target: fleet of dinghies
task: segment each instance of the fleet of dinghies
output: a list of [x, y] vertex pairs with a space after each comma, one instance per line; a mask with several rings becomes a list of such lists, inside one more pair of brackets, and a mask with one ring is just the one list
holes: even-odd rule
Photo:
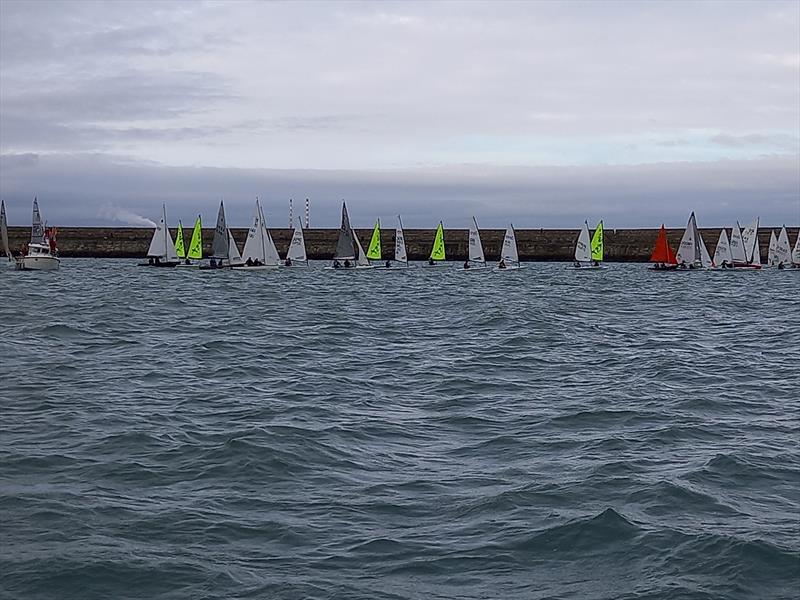
[[[202, 220], [200, 214], [196, 217], [188, 248], [185, 244], [183, 224], [178, 220], [177, 236], [174, 241], [169, 230], [165, 204], [148, 247], [147, 262], [139, 265], [158, 267], [198, 267], [202, 270], [233, 269], [239, 271], [258, 271], [289, 267], [305, 267], [309, 265], [301, 218], [293, 231], [286, 257], [281, 259], [268, 227], [260, 201], [256, 198], [253, 219], [241, 254], [226, 221], [224, 204], [221, 200], [208, 262], [203, 265]], [[757, 270], [762, 268], [758, 237], [759, 217], [743, 228], [736, 220], [729, 237], [726, 229], [721, 230], [712, 257], [709, 253], [692, 211], [676, 252], [670, 247], [665, 226], [661, 225], [651, 257], [651, 271], [680, 272], [711, 270]], [[394, 240], [394, 257], [383, 256], [380, 219], [376, 220], [366, 252], [351, 226], [346, 204], [342, 202], [341, 223], [332, 262], [326, 269], [347, 270], [407, 268], [409, 264], [402, 221], [398, 214]], [[0, 241], [6, 260], [2, 262], [19, 270], [56, 270], [60, 264], [56, 242], [56, 229], [47, 227], [42, 218], [37, 199], [34, 198], [30, 241], [16, 258], [10, 249], [5, 203], [0, 200]], [[604, 268], [604, 228], [602, 219], [591, 235], [587, 219], [582, 226], [575, 245], [573, 269], [592, 270]], [[792, 268], [800, 269], [800, 231], [792, 248], [786, 226], [776, 232], [771, 230], [766, 266], [779, 269]], [[489, 269], [476, 219], [473, 215], [469, 230], [467, 258], [458, 270], [480, 271]], [[493, 270], [515, 270], [521, 268], [514, 226], [510, 223], [505, 232], [498, 263]], [[446, 262], [444, 228], [441, 220], [437, 226], [426, 266], [435, 267]]]

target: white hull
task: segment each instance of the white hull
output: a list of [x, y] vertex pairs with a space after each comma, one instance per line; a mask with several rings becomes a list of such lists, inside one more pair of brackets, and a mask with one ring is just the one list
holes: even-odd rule
[[177, 265], [177, 267], [182, 268], [199, 268], [200, 264], [198, 263], [191, 263], [187, 264], [185, 263], [181, 263]]
[[505, 268], [501, 268], [498, 266], [493, 269], [495, 271], [500, 271], [519, 270], [522, 268], [521, 265], [517, 264], [508, 264]]
[[465, 272], [480, 271], [485, 271], [491, 269], [489, 268], [492, 268], [487, 265], [480, 265], [476, 266], [471, 266], [467, 268], [463, 267], [463, 266], [458, 268], [457, 270]]
[[286, 265], [282, 263], [279, 268], [286, 268], [290, 269], [295, 268], [309, 268], [309, 265], [306, 263], [300, 263], [296, 264], [294, 263], [290, 265]]
[[587, 270], [604, 270], [606, 267], [602, 265], [586, 265], [576, 266], [572, 265], [574, 266], [568, 267], [572, 270], [580, 271]]
[[60, 259], [50, 256], [26, 256], [21, 258], [17, 259], [16, 268], [19, 270], [38, 270], [47, 271], [58, 270], [60, 265]]
[[244, 266], [239, 265], [231, 267], [233, 270], [242, 271], [258, 271], [275, 270], [279, 269], [279, 265], [266, 265], [248, 266], [244, 265]]

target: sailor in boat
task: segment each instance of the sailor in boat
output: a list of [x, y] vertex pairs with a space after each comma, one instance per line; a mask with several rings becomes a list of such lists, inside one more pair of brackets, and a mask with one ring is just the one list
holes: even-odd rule
[[573, 266], [576, 268], [581, 268], [581, 264], [578, 260], [574, 261]]
[[260, 259], [256, 258], [253, 262], [253, 266], [262, 266], [262, 261], [261, 263]]
[[188, 265], [192, 264], [191, 263], [189, 258], [186, 258], [184, 264]]
[[679, 266], [680, 269], [687, 269], [687, 264], [684, 259], [684, 261], [681, 262]]
[[428, 262], [428, 265], [431, 266], [435, 266], [435, 263], [433, 259], [431, 257]]
[[248, 258], [245, 263], [246, 266], [250, 267], [254, 266], [254, 264], [252, 258], [248, 257]]
[[345, 259], [344, 264], [344, 268], [346, 269], [351, 268], [351, 264], [349, 260], [350, 259]]
[[148, 265], [152, 266], [154, 265], [154, 261], [153, 257], [149, 257], [148, 260]]
[[391, 262], [390, 260], [386, 260], [385, 266], [386, 268], [390, 268], [391, 266]]
[[284, 264], [286, 267], [290, 267], [292, 266], [292, 262], [291, 258], [287, 257], [284, 263]]
[[598, 261], [596, 260], [595, 260], [592, 262], [592, 266], [597, 267], [599, 267], [600, 266]]
[[783, 270], [785, 268], [784, 265], [783, 261], [782, 261], [778, 264], [777, 268], [780, 270]]
[[464, 263], [463, 267], [465, 270], [470, 268], [470, 265], [469, 260], [466, 260]]
[[159, 257], [155, 257], [154, 260], [154, 265], [156, 266], [160, 266], [160, 259]]
[[504, 260], [505, 259], [501, 259], [498, 265], [498, 268], [501, 269], [506, 269], [506, 264]]
[[210, 268], [216, 268], [217, 264], [215, 258], [211, 257], [213, 258], [210, 258], [210, 262], [209, 264]]

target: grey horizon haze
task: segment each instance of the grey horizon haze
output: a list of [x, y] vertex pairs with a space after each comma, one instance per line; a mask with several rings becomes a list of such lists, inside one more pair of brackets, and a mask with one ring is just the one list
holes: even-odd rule
[[62, 226], [136, 224], [135, 214], [155, 220], [166, 201], [170, 223], [191, 222], [199, 212], [209, 226], [223, 198], [232, 227], [248, 223], [256, 195], [261, 198], [271, 226], [286, 227], [289, 197], [300, 215], [305, 197], [312, 198], [312, 226], [337, 227], [341, 200], [346, 198], [354, 226], [367, 228], [377, 216], [389, 227], [400, 212], [407, 227], [466, 226], [474, 214], [482, 227], [576, 227], [603, 218], [608, 227], [683, 226], [692, 209], [703, 227], [728, 225], [760, 215], [763, 226], [800, 225], [800, 2], [521, 2], [517, 3], [315, 2], [24, 2], [0, 0], [0, 192], [13, 225], [29, 224], [31, 199], [37, 195], [47, 220]]

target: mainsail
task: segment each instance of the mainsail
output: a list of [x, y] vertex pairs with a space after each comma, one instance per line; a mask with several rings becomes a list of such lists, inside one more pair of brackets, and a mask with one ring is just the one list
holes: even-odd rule
[[431, 253], [429, 258], [434, 261], [445, 261], [445, 248], [443, 230], [443, 224], [441, 220], [437, 228]]
[[287, 259], [296, 262], [307, 262], [307, 255], [304, 240], [304, 236], [302, 226], [302, 219], [298, 217], [299, 226], [294, 229], [292, 238], [287, 253]]
[[761, 265], [760, 253], [760, 249], [758, 241], [758, 235], [759, 219], [757, 216], [741, 233], [745, 255], [745, 262], [753, 264]]
[[407, 264], [408, 260], [407, 255], [404, 238], [404, 234], [400, 216], [398, 214], [398, 222], [395, 233], [395, 261]]
[[726, 231], [726, 230], [722, 228], [715, 251], [713, 262], [714, 266], [721, 267], [724, 263], [729, 267], [733, 267], [733, 256], [731, 252], [731, 248]]
[[768, 257], [767, 264], [770, 266], [777, 266], [778, 262], [777, 257], [777, 238], [775, 234], [774, 230], [770, 230], [770, 239], [768, 249]]
[[469, 246], [468, 250], [469, 254], [469, 261], [485, 264], [485, 257], [480, 237], [478, 226], [475, 218], [473, 215], [473, 223], [469, 231]]
[[41, 216], [38, 205], [37, 198], [34, 198], [33, 207], [32, 221], [31, 238], [30, 243], [37, 244], [45, 244], [45, 233]]
[[731, 231], [730, 245], [733, 261], [737, 264], [744, 264], [748, 262], [745, 251], [745, 247], [739, 222], [737, 221]]
[[792, 252], [791, 259], [793, 264], [800, 266], [800, 231], [799, 229], [797, 238], [794, 246]]
[[353, 232], [351, 228], [345, 202], [342, 203], [342, 213], [340, 231], [334, 256], [334, 260], [351, 260], [355, 259], [357, 255]]
[[13, 260], [12, 254], [9, 247], [7, 225], [7, 220], [4, 202], [0, 199], [0, 236], [2, 243], [3, 250], [9, 261]]
[[243, 263], [242, 259], [235, 241], [229, 229], [227, 230], [228, 238], [228, 244], [227, 253], [229, 264], [234, 266], [239, 265]]
[[356, 264], [360, 267], [366, 267], [370, 266], [369, 260], [365, 254], [362, 246], [358, 237], [354, 234], [355, 247], [356, 253]]
[[668, 243], [665, 226], [662, 223], [653, 252], [650, 258], [650, 262], [660, 263], [664, 264], [673, 265], [677, 264], [677, 260], [675, 255]]
[[182, 226], [182, 222], [179, 220], [177, 231], [177, 234], [175, 242], [175, 248], [176, 254], [178, 258], [186, 258], [186, 251], [184, 241], [184, 235]]
[[253, 220], [248, 232], [248, 236], [246, 240], [242, 254], [242, 259], [246, 261], [249, 259], [252, 261], [257, 260], [263, 263], [265, 262], [266, 246], [263, 226], [261, 216], [261, 208], [258, 200], [256, 200]]
[[601, 220], [598, 224], [593, 235], [591, 242], [591, 260], [600, 262], [603, 261], [604, 255], [604, 236], [603, 221]]
[[382, 255], [381, 248], [381, 238], [380, 221], [379, 218], [376, 222], [368, 248], [366, 255], [367, 259], [374, 260], [381, 260]]
[[169, 261], [177, 261], [178, 257], [176, 253], [175, 246], [168, 229], [165, 205], [162, 205], [162, 216], [156, 228], [148, 250], [147, 256], [162, 259]]
[[784, 224], [781, 229], [777, 239], [776, 250], [777, 265], [783, 264], [785, 266], [791, 265], [792, 257], [791, 248], [789, 242], [788, 233]]
[[199, 260], [202, 259], [202, 226], [201, 217], [199, 214], [195, 222], [193, 231], [187, 255], [187, 258]]
[[213, 238], [211, 256], [218, 259], [225, 259], [229, 258], [229, 235], [226, 223], [223, 201], [221, 201], [218, 213], [218, 217]]
[[580, 233], [576, 244], [575, 253], [575, 260], [579, 262], [590, 262], [591, 258], [590, 237], [588, 225], [588, 221], [586, 221]]
[[519, 262], [519, 258], [515, 235], [515, 231], [512, 224], [509, 224], [504, 237], [501, 253], [501, 260], [505, 261], [505, 262], [514, 264]]

